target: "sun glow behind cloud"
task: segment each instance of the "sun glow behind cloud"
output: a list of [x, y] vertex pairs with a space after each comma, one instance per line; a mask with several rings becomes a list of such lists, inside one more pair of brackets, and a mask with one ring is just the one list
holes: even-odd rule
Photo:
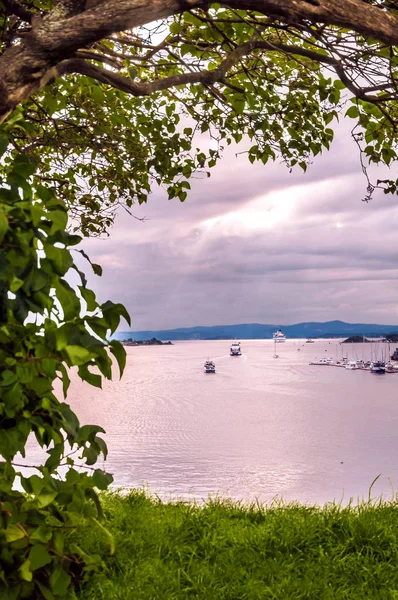
[[327, 181], [323, 181], [305, 185], [293, 186], [280, 191], [275, 191], [257, 197], [243, 207], [219, 216], [203, 221], [201, 225], [205, 234], [212, 234], [228, 236], [243, 236], [256, 231], [267, 231], [285, 227], [294, 221], [296, 209], [310, 197], [315, 197], [319, 194], [325, 195], [325, 191], [333, 193], [331, 187], [327, 186]]
[[244, 235], [256, 230], [270, 230], [287, 223], [290, 219], [292, 214], [292, 210], [297, 201], [296, 198], [285, 192], [279, 192], [257, 198], [252, 202], [241, 209], [234, 211], [206, 220], [202, 224], [205, 233], [215, 233], [218, 235]]

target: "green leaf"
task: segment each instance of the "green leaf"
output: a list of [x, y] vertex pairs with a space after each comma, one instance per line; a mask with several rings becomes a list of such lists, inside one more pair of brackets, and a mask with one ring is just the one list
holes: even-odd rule
[[41, 493], [37, 498], [37, 503], [39, 508], [43, 508], [47, 506], [52, 503], [55, 498], [57, 494], [57, 492], [49, 492], [47, 493]]
[[93, 312], [98, 306], [98, 302], [97, 304], [95, 293], [91, 290], [87, 289], [86, 287], [80, 286], [79, 285], [79, 290], [81, 294], [87, 305], [87, 309], [89, 312]]
[[58, 300], [59, 300], [64, 313], [64, 320], [69, 321], [74, 319], [79, 316], [81, 307], [80, 305], [80, 301], [75, 292], [65, 280], [61, 279], [56, 282], [54, 286]]
[[76, 438], [76, 442], [93, 441], [97, 433], [105, 433], [105, 431], [102, 427], [95, 425], [84, 425], [79, 428], [78, 436]]
[[68, 574], [62, 567], [61, 565], [58, 565], [51, 575], [49, 581], [51, 588], [53, 593], [60, 596], [64, 596], [71, 582], [71, 578]]
[[63, 248], [53, 247], [55, 246], [46, 245], [45, 250], [46, 256], [51, 262], [53, 266], [55, 271], [58, 275], [63, 276], [72, 266], [74, 264], [69, 251]]
[[6, 152], [9, 142], [9, 137], [3, 134], [1, 135], [0, 136], [0, 156], [1, 156]]
[[118, 363], [120, 374], [120, 379], [122, 376], [125, 368], [127, 355], [125, 347], [119, 342], [113, 339], [110, 343], [110, 351], [115, 357]]
[[103, 313], [103, 317], [108, 323], [110, 327], [112, 334], [116, 329], [120, 320], [120, 315], [124, 318], [129, 325], [131, 325], [130, 315], [125, 307], [121, 303], [116, 304], [110, 301], [108, 301], [101, 305], [101, 309]]
[[25, 535], [21, 528], [16, 525], [10, 524], [7, 528], [5, 532], [6, 541], [9, 542], [13, 542], [17, 540], [22, 539]]
[[33, 577], [33, 575], [30, 569], [30, 560], [28, 559], [24, 561], [19, 570], [21, 574], [21, 578], [26, 581], [28, 582], [32, 581]]
[[2, 243], [7, 232], [9, 226], [8, 224], [8, 220], [3, 210], [0, 209], [0, 244]]
[[33, 572], [34, 571], [50, 563], [54, 559], [49, 553], [44, 545], [40, 544], [36, 544], [32, 546], [29, 554], [30, 568]]
[[92, 465], [96, 463], [98, 458], [99, 452], [97, 449], [92, 446], [87, 446], [84, 450], [82, 454], [82, 457], [86, 459], [86, 464], [88, 465]]
[[45, 600], [55, 600], [54, 596], [50, 590], [40, 582], [37, 580], [35, 580], [35, 583], [39, 589], [42, 597]]
[[46, 543], [47, 542], [51, 539], [52, 535], [51, 528], [50, 530], [49, 526], [44, 525], [40, 525], [30, 537], [31, 540], [35, 540]]
[[80, 250], [76, 250], [81, 253], [84, 257], [91, 265], [93, 270], [96, 275], [101, 276], [102, 274], [102, 269], [100, 266], [100, 265], [92, 263], [91, 260], [84, 250]]
[[101, 490], [106, 490], [113, 481], [113, 476], [110, 474], [100, 469], [96, 469], [94, 472], [93, 477], [93, 482], [95, 486], [96, 487]]
[[52, 221], [52, 225], [50, 231], [50, 235], [52, 235], [56, 232], [60, 230], [64, 230], [66, 227], [68, 219], [68, 215], [66, 211], [58, 210], [53, 211], [48, 211], [48, 219]]
[[232, 103], [232, 106], [236, 113], [241, 114], [244, 112], [246, 102], [244, 97], [237, 97], [236, 99], [235, 97]]
[[352, 106], [346, 111], [345, 115], [349, 117], [350, 118], [358, 118], [360, 114], [357, 106]]
[[92, 263], [92, 267], [95, 274], [99, 276], [102, 276], [103, 271], [101, 266], [97, 264]]
[[63, 391], [64, 398], [66, 398], [67, 393], [70, 383], [70, 379], [68, 375], [67, 371], [65, 367], [61, 362], [57, 367], [57, 371], [61, 372], [61, 376]]
[[172, 34], [176, 34], [180, 33], [183, 29], [183, 28], [180, 23], [175, 22], [171, 24], [169, 29]]
[[73, 366], [78, 366], [82, 365], [88, 362], [92, 359], [93, 355], [90, 351], [85, 348], [81, 346], [75, 345], [68, 345], [64, 348]]
[[102, 388], [102, 378], [100, 375], [92, 373], [90, 371], [87, 364], [84, 364], [78, 367], [78, 373], [82, 380], [87, 381], [89, 384], [99, 388]]

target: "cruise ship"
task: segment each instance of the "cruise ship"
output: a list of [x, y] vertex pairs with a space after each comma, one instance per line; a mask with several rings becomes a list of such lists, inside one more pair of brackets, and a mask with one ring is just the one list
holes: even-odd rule
[[273, 338], [274, 342], [279, 343], [285, 342], [286, 340], [286, 336], [281, 330], [277, 330], [273, 335]]

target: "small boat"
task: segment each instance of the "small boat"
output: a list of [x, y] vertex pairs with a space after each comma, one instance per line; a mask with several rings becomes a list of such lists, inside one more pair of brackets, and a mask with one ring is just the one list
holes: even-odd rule
[[371, 363], [370, 370], [372, 373], [379, 374], [385, 374], [386, 370], [385, 365], [385, 363], [381, 361], [375, 361]]
[[343, 357], [342, 359], [338, 359], [334, 361], [334, 365], [340, 367], [345, 367], [347, 364], [347, 358]]
[[353, 360], [345, 363], [345, 367], [346, 369], [353, 370], [357, 369], [364, 370], [366, 367], [366, 365], [364, 361], [362, 360], [357, 360], [353, 361]]
[[330, 357], [324, 357], [326, 358], [316, 359], [315, 360], [310, 362], [309, 364], [312, 365], [328, 366], [333, 364], [333, 359]]
[[309, 338], [306, 340], [306, 343], [315, 343], [313, 339]]
[[286, 336], [281, 330], [277, 330], [273, 335], [273, 339], [275, 341], [273, 342], [280, 343], [286, 342]]
[[240, 342], [232, 342], [230, 349], [230, 356], [239, 356], [241, 355], [241, 351]]
[[397, 373], [398, 371], [398, 370], [396, 367], [396, 365], [394, 365], [390, 362], [389, 362], [385, 364], [385, 372], [388, 373]]
[[216, 372], [215, 368], [215, 364], [214, 361], [207, 359], [204, 364], [204, 372], [207, 373], [214, 373]]

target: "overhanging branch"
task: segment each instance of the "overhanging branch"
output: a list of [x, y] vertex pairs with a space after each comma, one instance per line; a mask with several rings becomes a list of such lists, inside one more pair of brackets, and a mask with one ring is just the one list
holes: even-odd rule
[[[150, 82], [139, 82], [87, 62], [83, 58], [94, 58], [93, 52], [78, 53], [81, 57], [64, 61], [57, 66], [57, 77], [69, 73], [76, 73], [90, 77], [121, 90], [134, 96], [148, 96], [156, 92], [182, 85], [201, 83], [205, 85], [209, 85], [219, 82], [223, 83], [228, 72], [243, 58], [255, 50], [264, 50], [274, 52], [282, 52], [293, 56], [295, 55], [308, 58], [318, 63], [328, 65], [334, 68], [338, 76], [348, 89], [359, 99], [375, 103], [383, 101], [384, 97], [368, 95], [351, 80], [346, 73], [340, 61], [332, 57], [298, 46], [270, 42], [257, 39], [241, 45], [232, 50], [216, 69], [210, 70], [205, 69], [198, 71], [192, 71], [167, 77]], [[386, 85], [382, 89], [388, 89]]]

